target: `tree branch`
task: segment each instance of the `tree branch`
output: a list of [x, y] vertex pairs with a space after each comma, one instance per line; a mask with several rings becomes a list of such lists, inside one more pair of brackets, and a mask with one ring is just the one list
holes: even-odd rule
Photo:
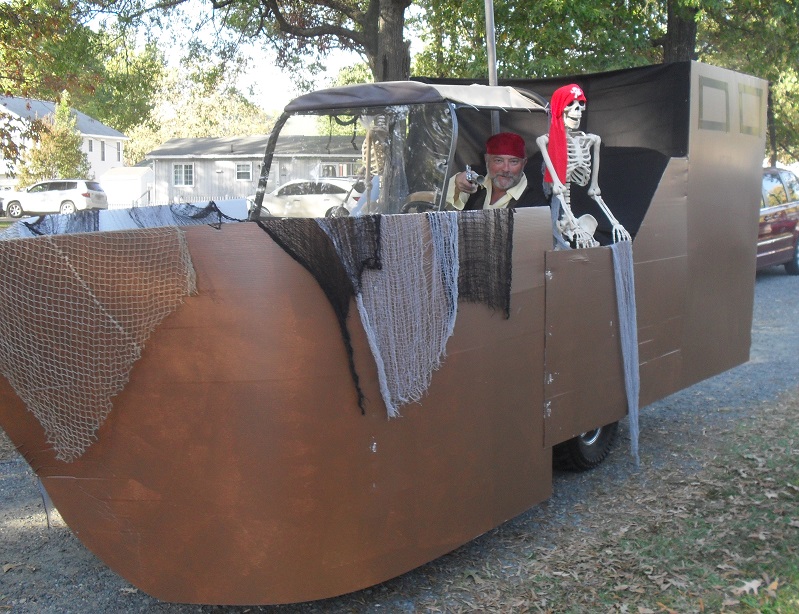
[[[284, 33], [297, 38], [306, 39], [329, 36], [352, 41], [355, 45], [362, 46], [366, 46], [367, 40], [363, 33], [355, 30], [332, 24], [328, 24], [320, 26], [304, 27], [295, 25], [288, 21], [279, 6], [277, 0], [263, 0], [263, 3], [274, 17], [279, 30]], [[328, 2], [323, 6], [331, 6]]]

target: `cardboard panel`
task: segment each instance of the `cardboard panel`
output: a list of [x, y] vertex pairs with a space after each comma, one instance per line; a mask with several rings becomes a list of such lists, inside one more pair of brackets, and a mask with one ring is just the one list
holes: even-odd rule
[[749, 360], [750, 332], [754, 297], [751, 291], [755, 273], [756, 243], [761, 182], [761, 170], [764, 154], [767, 84], [764, 80], [693, 62], [691, 76], [691, 121], [688, 194], [689, 202], [695, 204], [688, 209], [688, 288], [684, 348], [683, 387]]
[[546, 254], [547, 281], [546, 302], [545, 428], [545, 445], [551, 446], [591, 429], [619, 420], [627, 411], [619, 335], [612, 256], [610, 248], [595, 248], [586, 250], [550, 251]]

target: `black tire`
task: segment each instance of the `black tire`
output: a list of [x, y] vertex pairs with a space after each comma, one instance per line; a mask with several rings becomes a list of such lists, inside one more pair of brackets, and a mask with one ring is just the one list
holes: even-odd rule
[[20, 203], [16, 201], [12, 201], [7, 205], [6, 212], [8, 216], [14, 218], [20, 218], [23, 214], [23, 210]]
[[349, 210], [342, 205], [330, 207], [326, 212], [324, 217], [328, 218], [333, 217], [345, 217], [349, 216]]
[[585, 432], [580, 435], [555, 446], [553, 450], [553, 466], [557, 469], [576, 471], [585, 471], [596, 467], [608, 456], [617, 436], [618, 428], [618, 421], [593, 430]]
[[792, 260], [784, 264], [785, 269], [787, 274], [794, 275], [799, 275], [799, 240], [798, 238], [794, 247]]
[[61, 203], [59, 211], [60, 214], [70, 214], [75, 213], [76, 209], [74, 203], [71, 201], [65, 201]]

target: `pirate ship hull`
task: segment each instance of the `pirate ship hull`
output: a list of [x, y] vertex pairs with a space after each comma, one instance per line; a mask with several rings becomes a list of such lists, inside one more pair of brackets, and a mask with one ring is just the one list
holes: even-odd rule
[[[56, 459], [39, 424], [4, 378], [0, 378], [0, 423], [42, 482], [65, 521], [86, 546], [126, 580], [161, 600], [198, 603], [255, 604], [309, 601], [357, 590], [396, 576], [452, 550], [547, 498], [552, 488], [551, 449], [554, 444], [625, 416], [626, 404], [610, 248], [553, 252], [549, 210], [533, 208], [515, 212], [510, 318], [477, 304], [460, 304], [447, 355], [422, 402], [404, 406], [401, 418], [387, 420], [367, 339], [356, 316], [349, 319], [355, 365], [367, 403], [360, 413], [336, 317], [315, 279], [253, 223], [190, 227], [184, 230], [197, 278], [197, 292], [158, 326], [92, 445], [70, 464]], [[696, 156], [670, 159], [635, 237], [634, 249], [642, 405], [748, 360], [752, 311], [756, 214], [761, 146], [730, 147], [746, 136], [712, 133], [692, 147]], [[727, 167], [720, 170], [699, 153], [722, 145], [729, 154]]]

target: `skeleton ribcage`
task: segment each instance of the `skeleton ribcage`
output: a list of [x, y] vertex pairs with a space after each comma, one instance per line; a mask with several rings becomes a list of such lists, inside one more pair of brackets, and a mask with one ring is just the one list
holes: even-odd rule
[[587, 186], [591, 175], [591, 151], [590, 153], [591, 141], [584, 135], [567, 135], [567, 182], [573, 182], [581, 186]]

